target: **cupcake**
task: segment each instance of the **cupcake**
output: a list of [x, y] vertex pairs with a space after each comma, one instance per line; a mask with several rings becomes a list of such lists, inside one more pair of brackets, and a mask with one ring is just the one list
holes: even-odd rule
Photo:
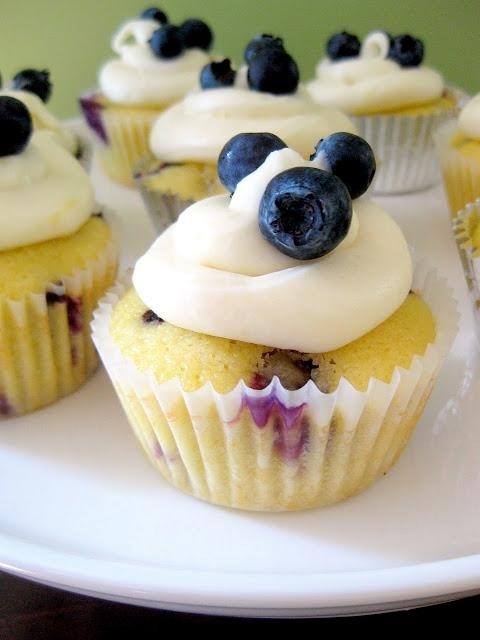
[[83, 168], [50, 132], [38, 131], [32, 134], [32, 120], [24, 104], [11, 96], [0, 96], [0, 217], [3, 223], [0, 238], [0, 418], [22, 415], [51, 403], [77, 389], [97, 367], [98, 359], [90, 336], [89, 323], [97, 301], [116, 278], [117, 248], [111, 230], [95, 204], [88, 176]]
[[82, 162], [87, 170], [90, 157], [88, 144], [61, 122], [48, 108], [47, 104], [51, 96], [52, 86], [48, 70], [24, 69], [15, 74], [7, 86], [0, 89], [0, 96], [7, 96], [15, 98], [23, 102], [30, 114], [34, 130], [49, 131], [64, 148]]
[[183, 209], [193, 202], [225, 191], [217, 176], [217, 158], [223, 146], [232, 136], [245, 131], [274, 133], [304, 156], [308, 157], [318, 139], [335, 131], [355, 132], [355, 127], [349, 119], [337, 109], [320, 107], [312, 101], [300, 82], [298, 65], [286, 50], [281, 39], [263, 35], [253, 39], [245, 48], [244, 65], [237, 71], [232, 68], [230, 59], [210, 62], [200, 72], [200, 90], [189, 93], [185, 98], [162, 113], [154, 123], [150, 136], [150, 149], [153, 159], [148, 158], [140, 163], [135, 174], [139, 188], [158, 232], [174, 220]]
[[424, 48], [422, 41], [408, 35], [392, 37], [381, 30], [370, 33], [361, 44], [357, 36], [345, 32], [334, 34], [327, 43], [327, 55], [317, 65], [315, 78], [306, 85], [314, 101], [325, 106], [335, 106], [350, 115], [359, 132], [372, 146], [378, 159], [379, 169], [373, 188], [376, 193], [385, 194], [412, 192], [427, 188], [441, 179], [431, 133], [447, 119], [455, 114], [457, 106], [457, 93], [446, 87], [442, 75], [423, 64]]
[[311, 161], [279, 142], [272, 152], [272, 134], [236, 135], [219, 161], [219, 171], [232, 195], [214, 196], [191, 205], [156, 241], [134, 266], [133, 285], [120, 284], [103, 299], [93, 321], [93, 338], [136, 435], [152, 464], [178, 489], [208, 502], [241, 509], [275, 511], [304, 509], [337, 502], [359, 492], [389, 470], [405, 446], [423, 408], [455, 332], [456, 310], [445, 282], [433, 272], [419, 267], [413, 276], [409, 251], [400, 228], [378, 205], [363, 195], [374, 173], [374, 156], [365, 141], [345, 132], [319, 142]]
[[197, 85], [199, 71], [209, 60], [208, 51], [212, 45], [213, 35], [209, 27], [200, 20], [190, 18], [178, 26], [169, 23], [166, 14], [158, 9], [148, 9], [138, 18], [128, 21], [121, 26], [112, 39], [112, 48], [118, 57], [105, 63], [100, 70], [98, 80], [99, 89], [81, 96], [80, 105], [84, 117], [96, 140], [100, 163], [106, 173], [113, 181], [133, 187], [132, 170], [136, 162], [148, 153], [148, 137], [153, 121], [167, 106], [182, 98], [185, 94]]
[[435, 140], [442, 171], [444, 187], [450, 211], [453, 217], [469, 203], [480, 197], [480, 94], [478, 94], [467, 101], [460, 111], [458, 118], [443, 124], [435, 134]]
[[453, 219], [452, 224], [457, 247], [461, 260], [468, 288], [474, 316], [474, 325], [477, 336], [480, 342], [480, 197], [473, 202], [469, 203], [461, 210], [457, 214]]

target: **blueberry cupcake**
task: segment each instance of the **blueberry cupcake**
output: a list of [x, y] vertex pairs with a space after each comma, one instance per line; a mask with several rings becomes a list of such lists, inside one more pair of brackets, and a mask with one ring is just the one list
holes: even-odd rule
[[480, 195], [480, 93], [465, 102], [461, 109], [458, 117], [442, 125], [435, 133], [435, 140], [442, 171], [444, 189], [451, 214], [455, 216], [469, 203], [474, 202]]
[[362, 136], [369, 141], [378, 159], [379, 170], [373, 187], [376, 193], [389, 194], [418, 191], [439, 182], [440, 174], [432, 137], [433, 131], [457, 112], [458, 92], [446, 87], [443, 77], [435, 70], [423, 64], [425, 48], [422, 41], [407, 34], [393, 37], [383, 31], [376, 31], [367, 35], [362, 43], [355, 35], [344, 32], [333, 35], [327, 42], [326, 55], [317, 65], [315, 78], [306, 85], [314, 101], [322, 105], [340, 108], [350, 115]]
[[89, 322], [99, 299], [116, 278], [117, 248], [111, 229], [95, 205], [88, 175], [78, 161], [59, 144], [57, 139], [48, 132], [38, 131], [32, 135], [32, 119], [23, 102], [9, 96], [0, 96], [0, 217], [3, 223], [0, 238], [0, 418], [22, 415], [49, 404], [77, 389], [96, 368], [98, 360], [90, 335]]
[[337, 502], [359, 492], [387, 472], [401, 454], [421, 413], [456, 330], [457, 313], [446, 283], [433, 272], [419, 266], [413, 275], [411, 258], [401, 229], [378, 205], [363, 195], [371, 182], [375, 168], [373, 151], [364, 140], [346, 132], [325, 137], [317, 146], [310, 161], [270, 133], [240, 134], [228, 142], [219, 160], [219, 173], [232, 197], [221, 195], [197, 202], [183, 212], [135, 265], [132, 284], [117, 285], [102, 301], [93, 321], [93, 337], [134, 431], [152, 464], [178, 489], [211, 503], [242, 509], [273, 511], [304, 509]]
[[151, 8], [144, 11], [139, 18], [128, 21], [121, 26], [112, 39], [112, 48], [118, 57], [106, 62], [99, 71], [98, 89], [80, 97], [80, 105], [83, 115], [95, 138], [101, 165], [110, 179], [127, 186], [133, 186], [132, 171], [136, 162], [147, 154], [149, 133], [154, 120], [166, 107], [180, 99], [198, 84], [198, 72], [209, 60], [208, 52], [213, 42], [213, 33], [206, 23], [197, 19], [189, 19], [178, 25], [171, 24], [164, 12], [156, 8]]
[[282, 39], [262, 34], [249, 42], [244, 52], [244, 64], [238, 71], [232, 68], [230, 58], [209, 63], [200, 72], [200, 90], [193, 92], [161, 114], [154, 124], [150, 137], [150, 149], [153, 159], [147, 159], [139, 165], [136, 175], [137, 182], [158, 232], [178, 216], [179, 212], [194, 201], [223, 192], [224, 187], [217, 178], [217, 158], [224, 144], [233, 136], [242, 132], [273, 132], [304, 156], [309, 156], [319, 138], [335, 131], [356, 132], [353, 123], [338, 110], [318, 106], [310, 98], [301, 84], [298, 66], [284, 46]]
[[53, 86], [50, 77], [49, 71], [45, 69], [26, 68], [15, 74], [9, 83], [0, 89], [0, 96], [11, 96], [24, 103], [30, 114], [34, 130], [49, 131], [63, 147], [74, 156], [88, 169], [91, 157], [89, 144], [54, 115], [47, 105], [52, 93]]

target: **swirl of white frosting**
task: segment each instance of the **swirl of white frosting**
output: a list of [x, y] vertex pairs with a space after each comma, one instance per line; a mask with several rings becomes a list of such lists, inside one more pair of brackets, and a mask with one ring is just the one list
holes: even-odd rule
[[1, 223], [0, 244], [0, 251], [27, 245], [67, 235], [77, 230], [91, 216], [94, 206], [93, 191], [87, 174], [75, 158], [56, 142], [50, 132], [39, 131], [33, 135], [24, 151], [18, 154], [0, 157], [0, 219]]
[[387, 58], [389, 47], [388, 37], [385, 33], [376, 31], [369, 34], [362, 44], [360, 55], [336, 60], [325, 58], [320, 61], [316, 68], [316, 77], [307, 84], [307, 89], [314, 100], [322, 105], [339, 108], [352, 115], [378, 113], [432, 102], [440, 98], [445, 86], [443, 78], [438, 72], [423, 65], [416, 67], [402, 67], [394, 61]]
[[209, 89], [191, 93], [159, 115], [150, 133], [150, 149], [155, 156], [167, 162], [195, 161], [216, 164], [220, 152], [226, 142], [235, 135], [242, 132], [270, 132], [276, 134], [289, 146], [308, 158], [319, 139], [336, 131], [356, 132], [355, 127], [348, 117], [336, 109], [325, 108], [315, 104], [301, 87], [295, 94], [277, 95], [250, 90], [238, 84], [232, 87]]
[[274, 174], [294, 166], [319, 166], [303, 159], [290, 148], [271, 153], [262, 166], [239, 183], [232, 198], [217, 196], [196, 203], [182, 213], [177, 222], [166, 230], [136, 263], [132, 283], [143, 302], [159, 316], [171, 323], [190, 330], [237, 340], [306, 352], [322, 352], [337, 348], [361, 336], [379, 324], [399, 307], [411, 287], [412, 277], [411, 259], [403, 234], [395, 222], [377, 205], [367, 199], [355, 200], [351, 228], [346, 237], [332, 252], [316, 260], [302, 261], [283, 255], [263, 238], [258, 227], [258, 206], [266, 186]]
[[17, 99], [24, 103], [31, 115], [33, 125], [35, 130], [46, 130], [52, 133], [59, 143], [72, 154], [76, 153], [78, 149], [78, 142], [74, 133], [71, 131], [58, 119], [49, 111], [43, 102], [37, 95], [27, 91], [19, 90], [0, 90], [0, 96], [9, 96]]
[[111, 60], [104, 64], [99, 73], [99, 85], [102, 92], [111, 102], [129, 105], [141, 105], [160, 106], [171, 103], [181, 98], [189, 91], [198, 86], [199, 71], [209, 60], [208, 53], [198, 48], [188, 49], [175, 58], [163, 59], [154, 55], [148, 43], [154, 31], [160, 27], [159, 23], [153, 20], [139, 19], [126, 22], [114, 36], [112, 42], [112, 48], [120, 58]]
[[480, 140], [480, 93], [470, 99], [460, 112], [458, 124], [460, 130], [468, 137], [473, 139]]

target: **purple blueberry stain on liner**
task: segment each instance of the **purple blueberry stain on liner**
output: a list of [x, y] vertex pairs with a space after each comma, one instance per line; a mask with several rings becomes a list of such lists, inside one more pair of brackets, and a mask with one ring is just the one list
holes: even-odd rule
[[108, 145], [109, 141], [102, 119], [102, 113], [103, 107], [96, 97], [95, 95], [80, 97], [79, 103], [85, 118], [88, 124], [102, 142]]
[[47, 305], [52, 306], [55, 304], [66, 304], [67, 312], [67, 316], [69, 328], [72, 333], [80, 333], [83, 329], [83, 316], [82, 303], [81, 299], [75, 299], [65, 294], [58, 294], [54, 292], [46, 292], [46, 299]]
[[233, 425], [239, 418], [244, 409], [248, 409], [256, 426], [262, 428], [266, 426], [272, 416], [274, 420], [274, 443], [276, 448], [286, 461], [292, 461], [297, 459], [308, 444], [309, 438], [309, 428], [308, 419], [302, 414], [308, 403], [304, 402], [294, 407], [286, 407], [278, 398], [274, 390], [267, 395], [260, 397], [243, 394], [241, 404], [237, 414], [229, 423]]
[[0, 393], [0, 416], [12, 416], [14, 413], [14, 408], [9, 401], [7, 397], [4, 393]]

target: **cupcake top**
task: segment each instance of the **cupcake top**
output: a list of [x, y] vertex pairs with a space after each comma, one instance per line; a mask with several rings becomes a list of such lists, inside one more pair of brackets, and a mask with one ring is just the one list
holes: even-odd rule
[[58, 143], [58, 139], [46, 131], [38, 131], [32, 135], [33, 120], [23, 102], [10, 95], [0, 95], [0, 219], [2, 223], [2, 232], [0, 236], [0, 251], [27, 245], [67, 235], [77, 230], [92, 214], [94, 203], [93, 191], [88, 176], [77, 160]]
[[167, 229], [136, 264], [132, 282], [140, 298], [156, 315], [174, 325], [211, 335], [306, 352], [322, 352], [337, 348], [361, 336], [387, 318], [405, 299], [412, 282], [411, 260], [404, 236], [394, 221], [377, 205], [362, 195], [372, 180], [375, 169], [374, 155], [365, 141], [351, 134], [342, 132], [321, 140], [310, 160], [305, 159], [273, 134], [240, 134], [227, 143], [219, 158], [219, 176], [233, 196], [215, 196], [194, 204], [183, 212], [176, 223]]
[[104, 96], [112, 102], [135, 106], [163, 106], [176, 101], [198, 84], [198, 72], [209, 60], [208, 50], [211, 46], [213, 38], [212, 32], [204, 22], [196, 19], [185, 20], [179, 27], [169, 23], [166, 15], [161, 9], [147, 9], [139, 18], [125, 22], [114, 35], [112, 41], [112, 49], [119, 57], [104, 64], [99, 73], [99, 86]]
[[182, 100], [160, 114], [153, 127], [150, 136], [150, 147], [154, 156], [166, 162], [201, 162], [215, 164], [219, 153], [226, 141], [234, 135], [243, 131], [258, 132], [269, 131], [276, 134], [302, 155], [308, 156], [319, 138], [335, 131], [356, 131], [353, 123], [337, 109], [325, 108], [315, 104], [299, 81], [298, 67], [284, 47], [281, 39], [263, 35], [252, 40], [246, 48], [244, 65], [237, 71], [233, 70], [228, 59], [209, 63], [200, 72], [201, 89], [190, 93]]
[[51, 132], [60, 144], [72, 154], [78, 152], [78, 142], [75, 135], [47, 108], [46, 104], [50, 98], [52, 86], [48, 70], [25, 69], [18, 72], [13, 78], [8, 87], [0, 88], [0, 96], [9, 96], [21, 101], [26, 106], [31, 116], [34, 130], [45, 130]]
[[477, 94], [467, 102], [460, 112], [458, 120], [458, 129], [468, 138], [476, 140], [480, 140], [480, 94]]
[[337, 107], [352, 115], [381, 113], [430, 103], [440, 98], [445, 88], [443, 77], [436, 71], [423, 64], [424, 48], [422, 41], [407, 35], [393, 37], [382, 31], [374, 31], [367, 35], [361, 44], [356, 36], [344, 32], [333, 35], [327, 43], [327, 56], [320, 61], [316, 68], [316, 78], [307, 84], [307, 88], [314, 100], [323, 105]]

